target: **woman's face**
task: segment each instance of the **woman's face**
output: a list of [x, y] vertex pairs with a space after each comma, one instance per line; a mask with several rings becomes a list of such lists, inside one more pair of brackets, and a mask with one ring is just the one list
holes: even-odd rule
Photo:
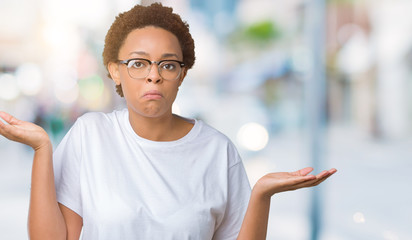
[[[159, 74], [157, 64], [152, 64], [148, 75], [144, 78], [135, 79], [129, 76], [128, 70], [126, 64], [110, 63], [109, 68], [110, 74], [117, 85], [122, 84], [122, 89], [130, 114], [137, 114], [146, 117], [163, 117], [171, 115], [171, 109], [179, 88], [186, 74], [186, 70], [184, 67], [179, 77], [175, 80], [165, 80]], [[178, 40], [176, 36], [170, 32], [158, 27], [148, 26], [144, 28], [136, 29], [129, 33], [122, 47], [120, 48], [118, 56], [119, 60], [125, 60], [133, 58], [140, 58], [147, 59], [151, 61], [172, 60], [176, 60], [183, 61], [182, 51]]]

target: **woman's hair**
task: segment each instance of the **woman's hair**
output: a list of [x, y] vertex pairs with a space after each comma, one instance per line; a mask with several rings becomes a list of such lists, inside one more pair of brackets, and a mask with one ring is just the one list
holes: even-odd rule
[[[176, 36], [179, 42], [183, 55], [183, 61], [187, 69], [190, 69], [194, 64], [195, 60], [194, 41], [189, 31], [189, 25], [181, 19], [181, 18], [178, 14], [174, 13], [172, 8], [166, 7], [159, 3], [155, 3], [149, 6], [136, 5], [132, 9], [118, 15], [108, 31], [105, 39], [105, 43], [103, 53], [103, 61], [107, 70], [109, 62], [116, 62], [118, 59], [118, 53], [128, 35], [131, 31], [149, 26], [153, 26], [162, 28], [170, 32]], [[116, 85], [116, 91], [122, 98], [123, 96], [121, 85]], [[110, 74], [107, 75], [111, 78]]]

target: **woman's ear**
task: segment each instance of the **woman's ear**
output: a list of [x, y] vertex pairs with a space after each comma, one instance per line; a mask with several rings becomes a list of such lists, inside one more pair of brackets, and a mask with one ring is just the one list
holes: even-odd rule
[[109, 62], [108, 66], [108, 70], [112, 79], [115, 83], [116, 85], [120, 85], [121, 83], [120, 79], [119, 64], [113, 62]]
[[187, 74], [187, 68], [183, 68], [182, 71], [179, 82], [179, 88], [182, 83]]

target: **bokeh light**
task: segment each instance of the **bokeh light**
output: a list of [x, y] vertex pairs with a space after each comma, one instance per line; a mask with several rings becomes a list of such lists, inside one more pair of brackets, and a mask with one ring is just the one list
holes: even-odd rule
[[31, 63], [28, 63], [21, 65], [17, 68], [16, 73], [16, 77], [18, 86], [21, 92], [26, 95], [30, 96], [37, 95], [41, 90], [43, 86], [44, 81], [41, 69], [35, 64]]
[[365, 223], [365, 217], [363, 213], [361, 212], [357, 212], [355, 213], [354, 213], [353, 217], [353, 221], [356, 223]]
[[20, 93], [19, 89], [17, 85], [15, 76], [9, 73], [3, 73], [5, 74], [0, 74], [0, 98], [4, 100], [9, 101], [16, 99], [19, 95]]
[[269, 139], [269, 135], [268, 132], [265, 127], [257, 123], [252, 122], [244, 125], [240, 128], [237, 135], [237, 139], [241, 146], [248, 150], [253, 151], [258, 151], [263, 149], [267, 144]]
[[79, 80], [80, 94], [86, 101], [95, 101], [101, 98], [104, 90], [104, 86], [103, 81], [101, 77], [97, 75], [93, 75], [89, 77]]
[[54, 93], [56, 98], [62, 103], [67, 105], [71, 105], [72, 104], [78, 99], [79, 95], [79, 89], [78, 85], [74, 85], [73, 87], [67, 89], [56, 87]]

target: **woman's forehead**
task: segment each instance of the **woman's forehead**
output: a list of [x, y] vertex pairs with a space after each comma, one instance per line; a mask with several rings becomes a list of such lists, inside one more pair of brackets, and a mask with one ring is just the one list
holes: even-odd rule
[[182, 57], [182, 51], [178, 40], [175, 35], [168, 31], [158, 27], [149, 26], [144, 28], [136, 29], [129, 33], [125, 41], [125, 42], [120, 50], [119, 55], [137, 55], [151, 57], [170, 57], [174, 56], [178, 58], [178, 59]]

